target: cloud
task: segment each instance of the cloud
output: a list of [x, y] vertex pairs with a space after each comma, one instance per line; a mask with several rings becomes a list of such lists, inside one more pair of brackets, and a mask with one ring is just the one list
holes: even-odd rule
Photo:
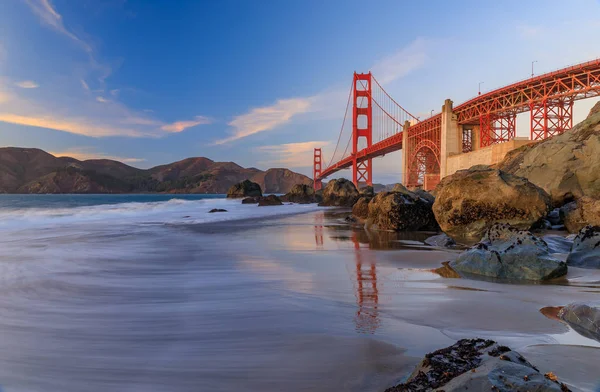
[[212, 121], [208, 117], [200, 116], [196, 116], [194, 120], [182, 121], [178, 121], [168, 124], [164, 124], [161, 128], [162, 130], [167, 132], [176, 133], [181, 132], [188, 128], [194, 127], [198, 125], [210, 124]]
[[214, 143], [218, 145], [227, 143], [258, 133], [271, 130], [290, 121], [293, 116], [309, 111], [311, 104], [310, 98], [293, 98], [279, 100], [272, 105], [252, 109], [250, 112], [235, 117], [228, 125], [235, 129], [232, 135], [226, 138], [218, 140]]
[[85, 119], [77, 118], [61, 118], [49, 116], [20, 115], [9, 113], [4, 113], [0, 112], [0, 122], [57, 130], [92, 137], [124, 136], [131, 137], [140, 137], [145, 136], [144, 133], [134, 129], [118, 128], [107, 125], [97, 125]]
[[332, 143], [328, 141], [310, 141], [306, 142], [289, 143], [285, 144], [261, 146], [256, 148], [256, 150], [271, 157], [270, 159], [259, 163], [262, 165], [268, 166], [301, 167], [312, 167], [313, 161], [313, 152], [314, 148], [325, 148]]
[[69, 149], [59, 152], [49, 152], [53, 155], [59, 157], [69, 157], [74, 158], [79, 160], [100, 159], [108, 159], [118, 161], [125, 163], [134, 163], [143, 162], [147, 159], [139, 158], [133, 158], [110, 155], [94, 151], [92, 147], [78, 147]]
[[63, 22], [62, 17], [52, 6], [49, 0], [25, 0], [25, 2], [39, 18], [41, 22], [61, 34], [69, 38], [73, 41], [88, 53], [92, 52], [91, 46], [71, 32], [66, 28]]
[[97, 101], [101, 103], [105, 103], [110, 102], [110, 101], [101, 96], [97, 96], [99, 97], [96, 97], [96, 101]]
[[90, 91], [90, 87], [89, 86], [85, 81], [86, 80], [80, 79], [80, 82], [85, 91]]
[[109, 91], [111, 92], [110, 93], [111, 95], [116, 97], [116, 95], [117, 97], [120, 91], [120, 89], [113, 89]]
[[15, 85], [21, 88], [28, 89], [32, 89], [37, 88], [40, 86], [35, 82], [30, 80], [26, 80], [24, 81], [23, 81], [15, 83]]
[[375, 63], [371, 69], [373, 74], [381, 83], [388, 83], [405, 76], [424, 65], [427, 58], [427, 48], [428, 42], [422, 38], [416, 38], [411, 44], [395, 53]]

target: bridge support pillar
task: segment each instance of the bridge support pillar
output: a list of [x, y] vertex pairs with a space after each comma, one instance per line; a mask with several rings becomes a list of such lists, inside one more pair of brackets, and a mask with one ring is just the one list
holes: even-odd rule
[[322, 153], [321, 148], [314, 148], [313, 169], [313, 187], [315, 191], [322, 189], [322, 184], [320, 176], [321, 176], [322, 164]]
[[353, 161], [352, 172], [352, 179], [354, 184], [358, 189], [361, 182], [366, 184], [372, 186], [372, 159], [358, 161], [357, 153], [359, 150], [359, 142], [362, 137], [366, 140], [366, 147], [372, 147], [372, 86], [371, 73], [365, 74], [359, 74], [355, 72], [353, 86], [353, 113], [352, 117], [353, 121], [352, 146]]
[[480, 147], [486, 147], [493, 144], [505, 142], [514, 139], [516, 135], [516, 113], [507, 113], [499, 115], [494, 115], [487, 113], [480, 116]]
[[450, 155], [459, 154], [462, 150], [462, 127], [459, 127], [457, 117], [453, 112], [453, 103], [450, 99], [446, 99], [442, 107], [441, 120], [441, 132], [440, 137], [441, 141], [440, 156], [440, 178], [447, 176], [447, 159]]
[[408, 135], [408, 130], [410, 127], [410, 122], [406, 120], [403, 126], [402, 143], [402, 160], [401, 183], [405, 186], [407, 186], [409, 179], [409, 173], [410, 171], [409, 166]]
[[540, 103], [534, 104], [530, 104], [531, 116], [531, 140], [542, 140], [564, 132], [564, 131], [572, 128], [573, 99], [565, 98], [557, 99], [545, 99]]

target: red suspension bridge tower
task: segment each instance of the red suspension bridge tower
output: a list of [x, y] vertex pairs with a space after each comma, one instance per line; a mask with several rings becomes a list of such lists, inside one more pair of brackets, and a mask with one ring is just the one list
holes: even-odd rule
[[354, 73], [353, 92], [352, 135], [352, 154], [353, 158], [352, 173], [352, 181], [357, 187], [362, 181], [367, 185], [372, 186], [372, 158], [359, 161], [356, 155], [360, 149], [359, 144], [361, 137], [366, 140], [366, 148], [372, 147], [372, 127], [373, 123], [372, 114], [373, 110], [372, 105], [372, 92], [371, 73], [365, 74]]

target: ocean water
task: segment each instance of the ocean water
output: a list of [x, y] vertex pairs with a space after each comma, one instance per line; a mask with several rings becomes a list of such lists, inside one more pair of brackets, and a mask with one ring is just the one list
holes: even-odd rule
[[[422, 243], [429, 233], [370, 233], [348, 226], [343, 219], [347, 212], [310, 205], [258, 207], [219, 197], [166, 195], [56, 195], [28, 196], [2, 195], [0, 200], [0, 388], [3, 392], [82, 391], [98, 392], [115, 391], [149, 392], [168, 391], [382, 391], [404, 378], [425, 353], [453, 344], [458, 338], [479, 337], [495, 339], [520, 351], [544, 372], [552, 371], [579, 391], [594, 391], [600, 384], [598, 362], [600, 343], [583, 337], [558, 320], [547, 317], [539, 310], [575, 301], [596, 301], [600, 290], [600, 271], [571, 269], [567, 281], [556, 285], [508, 285], [482, 281], [446, 278], [433, 271], [458, 252], [428, 247]], [[212, 208], [227, 208], [227, 213], [207, 213]]]

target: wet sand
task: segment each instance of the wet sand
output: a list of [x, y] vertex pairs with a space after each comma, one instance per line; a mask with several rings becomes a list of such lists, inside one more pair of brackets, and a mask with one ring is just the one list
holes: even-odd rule
[[170, 225], [130, 228], [106, 226], [85, 232], [67, 230], [2, 241], [0, 255], [2, 259], [0, 309], [0, 383], [4, 391], [238, 391], [381, 391], [404, 378], [425, 353], [453, 344], [457, 339], [477, 337], [494, 339], [519, 351], [543, 371], [552, 371], [576, 390], [591, 391], [600, 386], [600, 343], [579, 335], [562, 322], [542, 314], [541, 308], [597, 299], [600, 292], [600, 271], [571, 268], [566, 280], [540, 285], [508, 284], [443, 277], [432, 271], [455, 257], [459, 251], [432, 248], [421, 243], [430, 233], [366, 233], [343, 222], [344, 214], [329, 210], [278, 218], [189, 226]]

